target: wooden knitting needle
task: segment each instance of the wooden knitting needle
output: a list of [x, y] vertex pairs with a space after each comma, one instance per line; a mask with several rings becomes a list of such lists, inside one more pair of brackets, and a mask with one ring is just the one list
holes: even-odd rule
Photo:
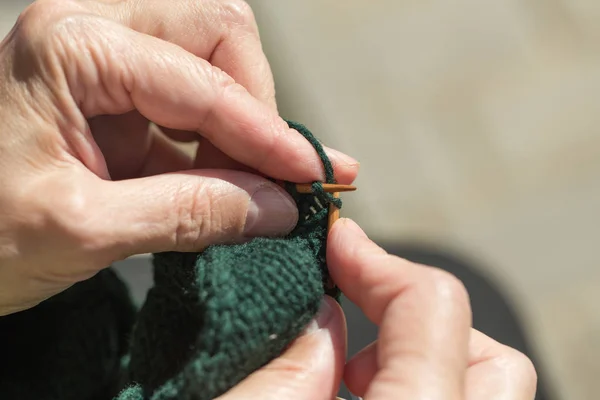
[[[328, 227], [327, 232], [330, 232], [333, 225], [340, 217], [340, 210], [332, 203], [330, 203], [328, 213]], [[333, 281], [329, 275], [329, 279], [326, 283], [326, 289], [331, 290], [335, 289], [336, 285]], [[334, 198], [339, 198], [340, 196], [339, 192], [334, 192], [333, 195]]]
[[[340, 198], [340, 192], [345, 192], [354, 191], [358, 189], [353, 185], [331, 184], [323, 183], [322, 186], [325, 192], [332, 193], [334, 198]], [[339, 209], [331, 202], [329, 206], [328, 217], [328, 232], [335, 222], [339, 219], [340, 213]], [[313, 192], [312, 184], [296, 184], [295, 186], [298, 193], [308, 194]], [[286, 184], [282, 181], [276, 181], [280, 186], [284, 186]]]
[[[357, 188], [352, 185], [331, 184], [323, 183], [322, 186], [325, 192], [330, 193], [355, 191]], [[300, 193], [306, 194], [314, 192], [311, 184], [296, 184], [296, 190]]]
[[[351, 185], [331, 184], [323, 183], [322, 185], [324, 192], [330, 193], [341, 192], [346, 192], [358, 190], [355, 186]], [[312, 184], [308, 183], [306, 184], [295, 184], [296, 191], [302, 194], [306, 194], [313, 193]], [[285, 187], [285, 182], [277, 179], [276, 183], [281, 187]]]
[[[332, 229], [331, 228], [335, 222], [339, 219], [340, 215], [340, 210], [332, 203], [329, 204], [328, 225], [328, 231]], [[339, 192], [334, 192], [333, 195], [334, 198], [339, 198], [340, 196]]]

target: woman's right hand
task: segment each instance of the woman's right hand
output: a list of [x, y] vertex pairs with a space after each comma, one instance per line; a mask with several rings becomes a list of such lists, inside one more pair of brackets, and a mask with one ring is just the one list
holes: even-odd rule
[[379, 326], [378, 340], [360, 352], [344, 365], [346, 340], [345, 321], [340, 307], [331, 299], [326, 299], [320, 314], [307, 333], [299, 338], [284, 355], [250, 377], [218, 400], [259, 399], [331, 400], [337, 392], [342, 375], [350, 392], [369, 400], [534, 400], [536, 388], [536, 372], [530, 360], [521, 353], [497, 342], [471, 327], [471, 310], [466, 290], [457, 278], [441, 270], [413, 263], [389, 254], [373, 243], [355, 223], [346, 218], [335, 223], [329, 235], [327, 261], [332, 276], [349, 300], [358, 305], [370, 320]]

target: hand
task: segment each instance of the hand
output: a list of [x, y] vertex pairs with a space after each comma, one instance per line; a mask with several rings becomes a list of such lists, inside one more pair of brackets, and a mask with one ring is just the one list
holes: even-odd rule
[[348, 298], [360, 307], [369, 319], [379, 326], [379, 339], [353, 357], [344, 367], [345, 345], [345, 321], [340, 308], [329, 298], [309, 333], [297, 339], [287, 352], [223, 396], [218, 400], [261, 399], [330, 400], [336, 395], [342, 375], [350, 391], [366, 400], [412, 399], [469, 400], [533, 400], [535, 396], [536, 373], [529, 359], [519, 352], [501, 344], [471, 328], [471, 314], [468, 296], [460, 281], [444, 271], [412, 263], [388, 254], [369, 240], [355, 223], [341, 218], [333, 227], [329, 236], [327, 260], [334, 279]]
[[[249, 237], [286, 234], [295, 225], [298, 213], [288, 194], [257, 174], [298, 182], [309, 182], [324, 178], [321, 163], [311, 145], [280, 118], [275, 107], [273, 81], [251, 10], [242, 0], [120, 0], [40, 0], [27, 9], [0, 47], [0, 289], [0, 315], [26, 309], [99, 271], [113, 262], [134, 254], [168, 251], [196, 251], [216, 242], [245, 240]], [[349, 183], [356, 177], [357, 163], [342, 154], [329, 149], [339, 183]], [[201, 141], [195, 160], [178, 150], [173, 141]], [[150, 125], [149, 120], [161, 127], [164, 134]]]

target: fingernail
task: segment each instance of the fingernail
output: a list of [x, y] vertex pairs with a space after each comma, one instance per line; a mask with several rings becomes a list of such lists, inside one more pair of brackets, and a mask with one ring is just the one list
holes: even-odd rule
[[294, 201], [278, 187], [274, 184], [266, 184], [258, 189], [251, 197], [246, 216], [246, 221], [244, 231], [245, 236], [270, 236], [283, 235], [289, 233], [297, 223], [298, 215], [297, 207]]
[[355, 159], [337, 150], [324, 146], [323, 146], [326, 153], [334, 165], [338, 165], [339, 166], [343, 165], [350, 166], [358, 166], [360, 163]]
[[315, 332], [324, 328], [329, 324], [333, 317], [334, 313], [333, 307], [331, 303], [333, 301], [329, 296], [325, 296], [321, 303], [319, 311], [313, 320], [309, 323], [305, 329], [304, 334], [307, 335]]

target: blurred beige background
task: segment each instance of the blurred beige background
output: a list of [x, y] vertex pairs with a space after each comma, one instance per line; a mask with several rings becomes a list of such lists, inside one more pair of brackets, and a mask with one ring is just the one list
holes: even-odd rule
[[[280, 107], [283, 115], [305, 123], [329, 145], [355, 156], [362, 164], [358, 192], [347, 196], [343, 214], [355, 218], [373, 237], [433, 243], [453, 248], [482, 261], [487, 270], [512, 296], [533, 337], [534, 344], [561, 399], [578, 400], [596, 399], [600, 389], [600, 244], [600, 7], [598, 0], [505, 0], [407, 1], [308, 0], [300, 1], [252, 0], [253, 5], [278, 84]], [[0, 33], [4, 36], [27, 1], [3, 0], [0, 4]]]

